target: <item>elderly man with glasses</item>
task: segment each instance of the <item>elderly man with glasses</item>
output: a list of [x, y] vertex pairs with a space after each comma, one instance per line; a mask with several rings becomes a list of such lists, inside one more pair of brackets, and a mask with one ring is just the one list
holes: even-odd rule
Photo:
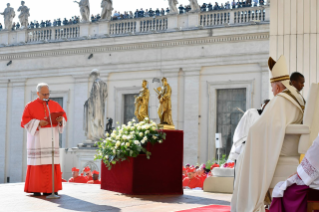
[[[49, 97], [50, 93], [48, 84], [44, 83], [37, 84], [37, 92], [38, 98], [35, 100], [27, 104], [24, 110], [21, 122], [21, 127], [25, 128], [27, 132], [27, 171], [24, 191], [28, 193], [34, 193], [35, 196], [43, 195], [49, 195], [52, 191], [52, 181], [51, 177], [46, 177], [52, 175], [52, 136], [54, 140], [54, 192], [58, 193], [58, 190], [62, 190], [61, 171], [59, 160], [59, 133], [62, 133], [67, 119], [66, 113], [58, 103], [51, 100], [49, 102]], [[52, 119], [53, 135], [50, 122], [50, 115], [51, 114]]]

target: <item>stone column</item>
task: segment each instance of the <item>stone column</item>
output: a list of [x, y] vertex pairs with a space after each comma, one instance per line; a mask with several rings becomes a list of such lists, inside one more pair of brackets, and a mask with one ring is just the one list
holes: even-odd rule
[[199, 72], [200, 68], [193, 69], [187, 68], [182, 68], [185, 74], [184, 93], [184, 163], [196, 164], [198, 162], [199, 140]]
[[7, 100], [8, 102], [7, 94], [7, 90], [8, 82], [6, 81], [0, 81], [0, 91], [1, 95], [0, 102], [0, 118], [1, 116], [0, 123], [0, 174], [0, 183], [5, 183], [6, 181], [6, 173], [5, 169], [6, 165], [5, 166], [6, 152], [6, 145], [7, 125]]
[[86, 139], [85, 133], [83, 127], [83, 123], [84, 104], [85, 102], [88, 98], [88, 76], [86, 75], [82, 75], [78, 76], [74, 76], [75, 80], [74, 85], [74, 108], [72, 109], [74, 114], [73, 115], [74, 118], [73, 123], [73, 137], [72, 141], [68, 144], [67, 148], [75, 147], [79, 143], [83, 143]]
[[17, 80], [12, 81], [12, 94], [11, 101], [9, 104], [11, 108], [11, 113], [9, 114], [10, 118], [10, 128], [8, 132], [10, 136], [9, 143], [9, 152], [6, 153], [9, 154], [8, 161], [8, 170], [7, 176], [10, 176], [10, 183], [19, 182], [23, 181], [23, 176], [26, 172], [23, 172], [23, 164], [25, 160], [27, 160], [25, 152], [26, 148], [26, 144], [24, 141], [24, 129], [20, 127], [21, 119], [24, 110], [25, 104], [24, 98], [25, 96], [25, 79]]

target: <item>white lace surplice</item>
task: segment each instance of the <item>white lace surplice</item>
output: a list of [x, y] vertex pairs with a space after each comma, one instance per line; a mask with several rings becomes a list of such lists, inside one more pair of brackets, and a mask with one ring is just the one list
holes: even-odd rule
[[297, 171], [298, 175], [296, 174], [289, 178], [285, 181], [279, 182], [275, 187], [272, 196], [275, 197], [283, 197], [284, 193], [285, 190], [290, 186], [294, 184], [301, 185], [306, 185], [313, 189], [315, 189], [319, 190], [319, 136], [318, 136], [311, 147], [310, 147], [300, 165], [297, 167]]
[[[24, 126], [27, 131], [27, 165], [43, 165], [52, 164], [52, 128], [40, 128], [39, 126], [39, 130], [37, 130], [40, 121], [36, 119], [32, 119], [32, 120]], [[59, 157], [59, 133], [62, 133], [65, 125], [65, 121], [63, 117], [63, 122], [62, 126], [58, 126], [53, 128], [54, 150], [54, 164], [60, 164]]]

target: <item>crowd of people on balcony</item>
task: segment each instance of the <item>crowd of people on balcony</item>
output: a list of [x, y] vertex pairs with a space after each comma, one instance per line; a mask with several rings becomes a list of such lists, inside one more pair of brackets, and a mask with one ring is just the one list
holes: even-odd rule
[[[265, 0], [232, 0], [225, 3], [221, 3], [215, 2], [215, 4], [209, 3], [203, 3], [201, 6], [201, 12], [205, 12], [209, 11], [220, 10], [234, 9], [239, 8], [260, 6], [265, 4]], [[118, 20], [138, 18], [149, 17], [165, 16], [170, 12], [169, 8], [164, 9], [164, 8], [153, 10], [152, 8], [144, 10], [142, 7], [140, 10], [138, 8], [134, 13], [131, 11], [122, 13], [118, 11], [115, 11], [112, 17], [112, 20]], [[38, 21], [31, 21], [28, 26], [29, 29], [38, 28], [53, 27], [57, 26], [77, 24], [81, 21], [79, 16], [74, 16], [68, 21], [66, 17], [62, 22], [60, 18], [56, 19], [52, 22], [50, 20], [44, 21], [43, 20], [39, 23]], [[183, 6], [182, 4], [178, 6], [179, 14], [188, 13], [191, 9], [190, 5]], [[91, 15], [91, 22], [98, 22], [101, 18], [100, 14], [96, 15]], [[11, 30], [15, 30], [20, 28], [19, 22], [16, 23], [14, 22]], [[0, 30], [2, 30], [2, 25], [0, 22]]]

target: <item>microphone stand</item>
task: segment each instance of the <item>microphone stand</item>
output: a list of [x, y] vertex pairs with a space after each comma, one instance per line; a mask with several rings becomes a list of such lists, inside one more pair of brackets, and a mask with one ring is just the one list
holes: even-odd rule
[[55, 195], [54, 190], [54, 186], [55, 188], [54, 183], [54, 138], [53, 127], [52, 122], [51, 115], [48, 103], [49, 101], [48, 99], [46, 102], [49, 114], [49, 118], [51, 126], [52, 136], [52, 194], [48, 196], [45, 197], [48, 199], [58, 199], [61, 197], [57, 195]]

